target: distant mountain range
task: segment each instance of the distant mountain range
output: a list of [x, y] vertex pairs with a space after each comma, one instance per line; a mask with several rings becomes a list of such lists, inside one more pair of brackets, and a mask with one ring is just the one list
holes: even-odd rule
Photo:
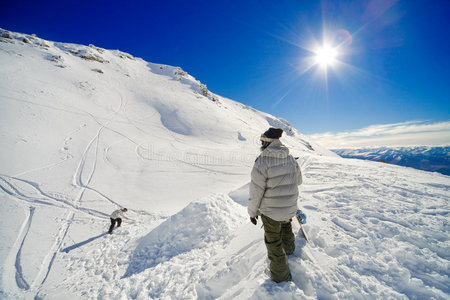
[[450, 175], [450, 146], [442, 147], [436, 147], [420, 146], [418, 147], [397, 147], [393, 148], [389, 147], [373, 148], [347, 149], [334, 149], [332, 151], [345, 158], [354, 158], [375, 161], [379, 161], [402, 166], [411, 167], [422, 170], [442, 173], [445, 175]]

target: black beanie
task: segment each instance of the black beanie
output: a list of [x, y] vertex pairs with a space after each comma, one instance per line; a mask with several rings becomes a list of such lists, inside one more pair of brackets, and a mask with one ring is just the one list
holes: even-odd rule
[[276, 128], [270, 127], [264, 134], [264, 136], [270, 139], [278, 139], [282, 136], [283, 130], [280, 128]]

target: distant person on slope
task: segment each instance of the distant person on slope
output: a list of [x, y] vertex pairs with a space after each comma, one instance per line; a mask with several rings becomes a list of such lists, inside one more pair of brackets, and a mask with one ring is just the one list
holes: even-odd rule
[[288, 264], [287, 255], [293, 254], [295, 247], [295, 237], [293, 233], [291, 222], [297, 211], [298, 187], [302, 182], [302, 177], [300, 169], [296, 161], [293, 156], [289, 154], [289, 149], [282, 144], [279, 139], [284, 131], [279, 128], [269, 128], [260, 138], [262, 144], [261, 153], [256, 160], [251, 173], [250, 196], [248, 203], [248, 211], [252, 224], [257, 224], [258, 215], [260, 215], [264, 226], [265, 235], [265, 244], [267, 249], [270, 262], [270, 276], [273, 281], [277, 282], [289, 281], [292, 279]]
[[112, 234], [116, 223], [117, 221], [117, 227], [120, 227], [122, 222], [122, 218], [130, 220], [132, 220], [124, 216], [124, 213], [127, 212], [127, 208], [123, 208], [121, 209], [115, 210], [110, 216], [111, 224], [108, 233], [111, 234]]

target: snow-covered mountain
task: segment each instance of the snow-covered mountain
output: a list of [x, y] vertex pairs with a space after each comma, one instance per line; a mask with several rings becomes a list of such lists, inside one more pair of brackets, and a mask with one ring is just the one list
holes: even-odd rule
[[450, 147], [436, 147], [423, 146], [419, 147], [389, 147], [371, 148], [349, 149], [335, 149], [334, 152], [343, 157], [348, 158], [355, 158], [389, 163], [402, 166], [411, 167], [422, 170], [442, 173], [445, 175], [450, 175]]
[[[215, 94], [180, 68], [151, 63], [116, 50], [106, 50], [98, 47], [53, 42], [29, 35], [0, 30], [0, 202], [3, 212], [0, 224], [0, 298], [11, 299], [233, 299], [248, 299], [427, 298], [448, 299], [449, 251], [448, 221], [450, 190], [450, 177], [385, 164], [345, 159], [315, 144], [285, 121]], [[246, 211], [250, 170], [259, 151], [259, 135], [270, 126], [282, 127], [285, 131], [282, 140], [298, 158], [304, 175], [299, 204], [308, 215], [307, 231], [311, 243], [297, 237], [295, 254], [288, 258], [294, 281], [277, 285], [264, 276], [267, 260], [262, 228], [250, 224]], [[128, 207], [127, 215], [135, 221], [127, 221], [110, 236], [105, 234], [109, 224], [109, 214], [119, 207]]]

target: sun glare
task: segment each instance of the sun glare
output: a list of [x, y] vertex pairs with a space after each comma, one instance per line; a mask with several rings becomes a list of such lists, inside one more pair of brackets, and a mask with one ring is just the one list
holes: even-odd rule
[[318, 49], [315, 53], [315, 59], [316, 63], [324, 67], [331, 65], [335, 62], [335, 58], [336, 58], [338, 54], [336, 49], [329, 46], [325, 46], [323, 47]]

